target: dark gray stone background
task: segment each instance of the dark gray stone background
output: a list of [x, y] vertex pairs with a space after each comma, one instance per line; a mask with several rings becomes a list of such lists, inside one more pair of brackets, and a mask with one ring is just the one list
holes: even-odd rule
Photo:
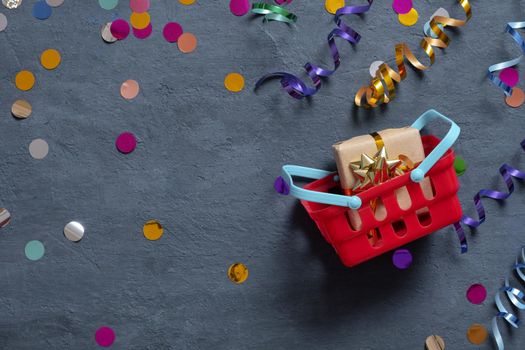
[[[480, 187], [504, 188], [497, 170], [503, 161], [525, 169], [525, 159], [518, 143], [525, 137], [523, 110], [506, 107], [502, 93], [484, 78], [488, 65], [518, 56], [520, 51], [504, 29], [507, 22], [524, 20], [524, 1], [472, 1], [473, 17], [464, 29], [452, 30], [450, 48], [436, 51], [436, 64], [423, 75], [409, 69], [407, 79], [399, 85], [397, 99], [386, 107], [369, 111], [354, 108], [353, 97], [359, 86], [368, 83], [370, 62], [394, 58], [394, 43], [405, 41], [417, 49], [423, 24], [438, 7], [446, 7], [453, 16], [464, 18], [456, 1], [414, 1], [421, 18], [414, 28], [400, 25], [388, 1], [376, 1], [368, 14], [348, 19], [364, 38], [355, 48], [338, 40], [343, 64], [311, 101], [290, 99], [274, 81], [254, 93], [251, 88], [261, 75], [278, 69], [298, 73], [307, 59], [331, 67], [325, 37], [334, 26], [321, 1], [296, 0], [288, 7], [300, 17], [296, 25], [262, 22], [261, 17], [233, 17], [226, 1], [199, 0], [188, 8], [173, 0], [152, 0], [151, 13], [155, 33], [145, 41], [130, 38], [108, 46], [100, 39], [99, 26], [117, 16], [129, 18], [128, 2], [122, 0], [115, 11], [104, 11], [95, 1], [67, 0], [48, 20], [38, 21], [31, 16], [32, 0], [26, 0], [18, 10], [0, 9], [9, 19], [8, 29], [0, 35], [0, 190], [0, 205], [12, 212], [12, 225], [0, 230], [0, 349], [96, 349], [94, 331], [103, 324], [113, 327], [117, 335], [113, 349], [422, 349], [426, 337], [434, 333], [443, 336], [449, 349], [475, 349], [464, 336], [471, 323], [488, 324], [496, 311], [492, 299], [525, 241], [522, 217], [525, 206], [525, 187], [517, 185], [516, 192], [503, 206], [486, 200], [487, 220], [473, 236], [469, 232], [470, 252], [460, 256], [457, 238], [450, 227], [409, 245], [415, 257], [411, 269], [402, 272], [392, 267], [390, 253], [353, 269], [345, 268], [296, 200], [275, 194], [271, 185], [285, 163], [335, 169], [330, 147], [334, 142], [376, 130], [407, 125], [428, 108], [434, 108], [455, 119], [463, 130], [455, 150], [470, 164], [459, 194], [466, 212], [472, 213], [472, 197]], [[196, 53], [185, 55], [162, 38], [161, 28], [167, 21], [176, 20], [200, 39]], [[133, 131], [140, 141], [132, 155], [118, 154], [113, 142], [122, 131]], [[38, 62], [39, 54], [48, 47], [62, 52], [63, 64], [55, 71], [45, 71]], [[227, 266], [238, 261], [247, 264], [251, 275], [244, 285], [234, 285], [226, 277]], [[225, 74], [240, 71], [248, 81], [245, 91], [232, 95], [222, 87]], [[62, 234], [63, 226], [72, 219], [85, 224], [86, 236], [79, 244], [70, 243]], [[147, 241], [142, 234], [142, 226], [148, 219], [158, 219], [168, 231], [158, 242]], [[10, 106], [17, 97], [29, 100], [35, 109], [29, 120], [15, 120], [10, 114]], [[37, 84], [29, 93], [16, 90], [13, 77], [22, 68], [35, 72]], [[490, 295], [482, 306], [469, 304], [464, 294], [472, 283], [484, 283]], [[42, 162], [30, 158], [27, 145], [37, 137], [49, 141], [50, 153]], [[24, 245], [35, 238], [44, 242], [47, 254], [34, 263], [24, 257]], [[119, 85], [130, 77], [141, 84], [141, 94], [132, 102], [120, 98]], [[504, 334], [508, 349], [521, 349], [525, 340], [525, 327]], [[439, 135], [445, 128], [436, 125], [429, 130]], [[494, 348], [489, 341], [481, 349]]]

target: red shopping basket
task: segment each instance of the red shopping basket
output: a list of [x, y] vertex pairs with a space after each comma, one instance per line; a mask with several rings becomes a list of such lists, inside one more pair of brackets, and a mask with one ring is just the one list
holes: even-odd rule
[[[324, 237], [335, 249], [345, 266], [351, 267], [422, 237], [453, 223], [461, 218], [462, 212], [457, 193], [459, 186], [454, 167], [454, 153], [450, 148], [459, 135], [460, 129], [454, 122], [433, 110], [428, 110], [411, 126], [420, 129], [430, 121], [438, 118], [447, 121], [451, 124], [450, 130], [442, 140], [432, 136], [422, 136], [426, 157], [417, 168], [408, 173], [371, 188], [355, 196], [341, 196], [338, 174], [321, 170], [290, 165], [283, 166], [282, 176], [290, 188], [290, 194], [300, 199], [302, 204], [310, 216], [316, 223]], [[401, 209], [398, 204], [395, 191], [405, 186], [412, 204], [408, 209]], [[380, 198], [388, 214], [383, 220], [377, 220], [370, 202]], [[356, 210], [362, 222], [360, 229], [356, 230], [351, 224], [347, 214], [349, 210]], [[426, 198], [420, 185], [423, 178], [429, 178], [433, 189], [433, 198]], [[293, 184], [292, 176], [319, 179], [301, 188]], [[368, 234], [371, 230], [375, 230], [376, 236], [372, 241]]]

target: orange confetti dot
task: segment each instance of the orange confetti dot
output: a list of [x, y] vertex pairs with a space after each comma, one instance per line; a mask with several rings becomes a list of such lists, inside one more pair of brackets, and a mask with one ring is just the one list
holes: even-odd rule
[[177, 42], [179, 50], [184, 53], [190, 53], [194, 51], [196, 49], [197, 45], [197, 39], [192, 33], [186, 32], [187, 33], [183, 33], [178, 39], [178, 42]]
[[56, 68], [60, 65], [61, 61], [61, 56], [59, 52], [57, 50], [53, 49], [46, 49], [41, 55], [40, 60], [43, 67], [49, 70], [52, 70]]
[[138, 29], [145, 29], [149, 25], [151, 20], [150, 17], [149, 13], [146, 12], [140, 13], [133, 12], [130, 17], [130, 22], [133, 28]]
[[25, 91], [29, 90], [34, 86], [35, 82], [35, 77], [32, 72], [26, 70], [22, 70], [24, 71], [21, 71], [16, 75], [15, 82], [17, 88], [23, 91]]
[[146, 222], [143, 227], [143, 233], [145, 237], [149, 240], [157, 240], [161, 238], [163, 234], [163, 228], [161, 224], [157, 221], [155, 220], [151, 220], [147, 222]]
[[472, 324], [468, 329], [467, 334], [467, 338], [472, 344], [479, 345], [485, 342], [488, 336], [488, 332], [484, 325], [478, 324]]

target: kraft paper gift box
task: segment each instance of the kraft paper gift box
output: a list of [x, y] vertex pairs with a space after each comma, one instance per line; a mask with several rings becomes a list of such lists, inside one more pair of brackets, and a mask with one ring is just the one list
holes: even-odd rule
[[[333, 145], [334, 154], [337, 165], [341, 186], [345, 194], [351, 195], [351, 191], [358, 179], [354, 174], [351, 168], [350, 163], [361, 160], [361, 154], [366, 154], [372, 158], [378, 151], [378, 147], [373, 136], [369, 134], [355, 137], [345, 141], [339, 142]], [[403, 127], [405, 128], [389, 129], [378, 132], [384, 144], [389, 159], [398, 159], [399, 155], [403, 155], [407, 157], [415, 164], [420, 163], [425, 157], [424, 150], [419, 130], [411, 127]], [[408, 192], [405, 187], [395, 191], [399, 206], [403, 209], [407, 209], [412, 205]], [[349, 212], [349, 218], [352, 225], [355, 230], [361, 229], [361, 221], [358, 213], [353, 210]], [[433, 193], [430, 181], [427, 177], [421, 183], [422, 190], [426, 198], [433, 198]], [[375, 210], [375, 215], [378, 220], [383, 220], [386, 216], [386, 209], [380, 201]]]

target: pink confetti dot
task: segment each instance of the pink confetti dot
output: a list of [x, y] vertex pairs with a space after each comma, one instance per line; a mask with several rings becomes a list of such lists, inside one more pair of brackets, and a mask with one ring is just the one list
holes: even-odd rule
[[467, 299], [473, 304], [481, 304], [486, 299], [487, 293], [486, 289], [485, 288], [482, 284], [472, 284], [468, 289], [466, 295]]
[[133, 28], [133, 33], [136, 38], [141, 39], [145, 39], [149, 37], [151, 35], [152, 31], [152, 27], [151, 22], [147, 27], [143, 29], [139, 29]]
[[399, 14], [404, 14], [409, 13], [413, 6], [412, 1], [413, 0], [393, 0], [392, 5], [392, 7], [395, 12]]
[[250, 8], [250, 5], [249, 0], [230, 0], [230, 9], [232, 13], [236, 16], [242, 16], [249, 12]]
[[183, 29], [181, 25], [175, 22], [169, 22], [164, 26], [163, 33], [164, 38], [170, 43], [177, 42], [179, 38], [183, 33]]
[[279, 5], [285, 4], [283, 3], [289, 4], [293, 1], [291, 0], [275, 0], [275, 2]]
[[128, 132], [124, 132], [119, 135], [116, 140], [116, 146], [118, 150], [122, 153], [126, 154], [130, 153], [135, 150], [137, 143], [136, 139], [133, 133]]
[[130, 7], [133, 12], [138, 13], [142, 13], [147, 12], [150, 6], [150, 0], [130, 0]]
[[502, 70], [499, 75], [500, 80], [504, 83], [510, 87], [513, 87], [517, 85], [519, 81], [519, 72], [515, 68], [509, 67]]
[[130, 32], [130, 27], [126, 20], [121, 19], [117, 19], [111, 23], [110, 29], [111, 33], [116, 39], [121, 40], [125, 39], [129, 34]]
[[102, 327], [101, 327], [97, 330], [95, 335], [95, 339], [98, 345], [102, 347], [109, 347], [114, 343], [115, 339], [115, 334], [114, 332], [111, 328], [104, 326]]

